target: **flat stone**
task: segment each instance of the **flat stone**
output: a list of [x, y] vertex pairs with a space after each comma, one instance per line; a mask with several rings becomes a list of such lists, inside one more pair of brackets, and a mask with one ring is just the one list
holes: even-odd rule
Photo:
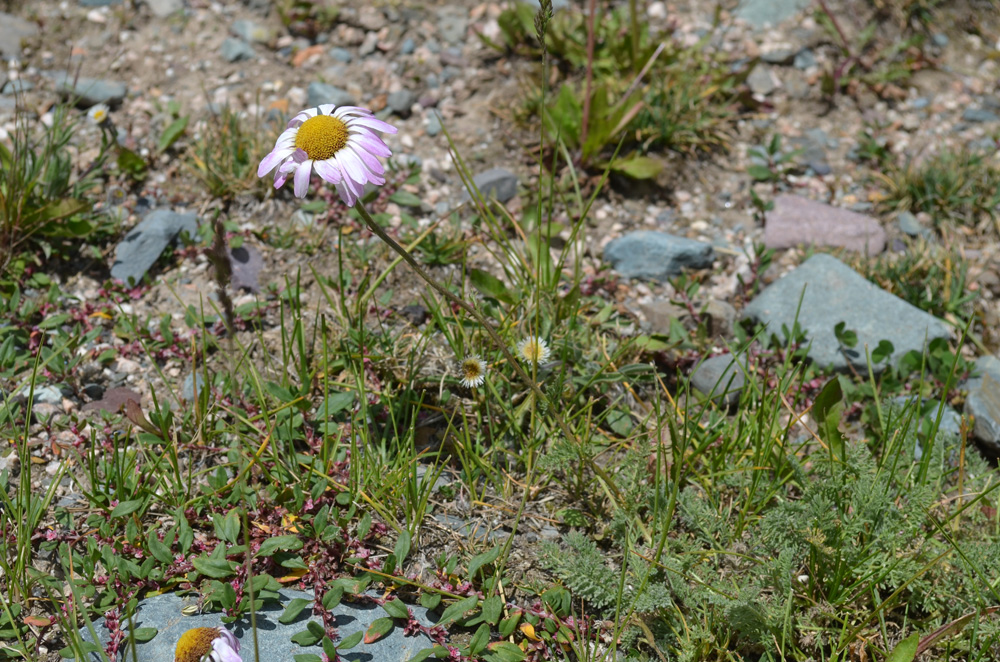
[[20, 79], [15, 79], [13, 80], [6, 80], [6, 81], [2, 88], [2, 94], [16, 95], [31, 91], [36, 86], [31, 81]]
[[19, 59], [22, 52], [22, 41], [30, 39], [38, 35], [39, 31], [38, 25], [15, 15], [5, 12], [0, 12], [0, 53], [6, 59]]
[[801, 11], [813, 5], [813, 0], [741, 0], [735, 11], [736, 16], [744, 20], [755, 28], [762, 28], [768, 26], [775, 26], [792, 18]]
[[768, 248], [781, 249], [804, 245], [839, 247], [873, 256], [882, 252], [886, 245], [886, 235], [880, 224], [874, 219], [848, 210], [834, 207], [796, 195], [782, 194], [775, 199], [774, 208], [765, 214], [764, 243]]
[[256, 58], [256, 53], [251, 45], [247, 42], [241, 39], [231, 37], [227, 37], [220, 48], [220, 52], [224, 60], [231, 63]]
[[82, 411], [90, 411], [95, 410], [106, 411], [112, 413], [118, 413], [129, 400], [135, 401], [138, 405], [142, 403], [142, 396], [131, 389], [122, 387], [116, 387], [103, 392], [101, 398], [92, 402], [88, 403], [82, 407]]
[[154, 16], [161, 18], [165, 18], [178, 12], [184, 10], [184, 0], [145, 0]]
[[352, 53], [347, 49], [340, 47], [334, 47], [330, 49], [329, 53], [333, 59], [346, 64], [350, 63], [353, 59]]
[[758, 63], [747, 78], [747, 83], [753, 93], [762, 96], [767, 96], [777, 89], [780, 83], [776, 76], [770, 68]]
[[665, 281], [680, 274], [686, 268], [698, 269], [711, 267], [715, 257], [713, 248], [710, 244], [656, 231], [636, 231], [612, 240], [605, 248], [604, 257], [621, 275], [631, 278], [640, 278]]
[[[205, 380], [201, 372], [197, 373], [188, 373], [185, 377], [182, 387], [182, 400], [191, 401], [205, 389]], [[197, 393], [196, 391], [197, 384]]]
[[685, 308], [676, 304], [665, 298], [660, 298], [644, 304], [640, 304], [639, 308], [646, 319], [648, 332], [660, 335], [670, 335], [671, 330], [675, 323], [679, 323], [690, 316], [689, 311]]
[[706, 359], [700, 363], [690, 377], [691, 385], [700, 392], [711, 397], [715, 401], [729, 408], [735, 407], [739, 401], [742, 390], [746, 382], [747, 363], [745, 358], [739, 358], [731, 354], [725, 354]]
[[77, 78], [66, 72], [58, 72], [52, 77], [57, 91], [64, 96], [76, 99], [77, 105], [84, 107], [89, 107], [99, 103], [103, 103], [113, 107], [119, 105], [124, 99], [128, 91], [127, 87], [124, 83], [100, 79], [81, 77]]
[[[505, 203], [514, 197], [517, 193], [518, 179], [515, 174], [504, 168], [493, 168], [476, 174], [472, 179], [484, 199], [489, 200], [494, 198], [501, 203]], [[464, 200], [469, 200], [468, 191], [463, 196]]]
[[928, 240], [933, 237], [933, 231], [923, 225], [915, 215], [907, 211], [903, 211], [897, 216], [897, 221], [900, 231], [911, 237], [916, 237], [921, 236]]
[[347, 105], [349, 106], [356, 105], [356, 100], [350, 93], [345, 90], [320, 82], [313, 82], [309, 84], [307, 92], [308, 96], [308, 106], [314, 107], [324, 104], [333, 104], [337, 106]]
[[[944, 322], [881, 289], [830, 255], [816, 254], [796, 269], [768, 287], [743, 310], [744, 317], [768, 325], [768, 334], [775, 334], [781, 339], [783, 326], [790, 330], [797, 321], [809, 344], [807, 357], [821, 367], [829, 366], [838, 371], [847, 371], [850, 367], [863, 373], [867, 371], [865, 349], [874, 350], [883, 339], [893, 343], [894, 351], [889, 360], [894, 364], [910, 350], [923, 351], [926, 341], [950, 337], [950, 327]], [[845, 329], [856, 332], [858, 340], [856, 347], [842, 351], [833, 329], [841, 321], [845, 322]], [[886, 364], [878, 363], [872, 368], [878, 373]]]
[[229, 252], [232, 275], [232, 287], [237, 290], [244, 289], [253, 292], [258, 292], [260, 288], [259, 283], [259, 275], [263, 265], [263, 260], [261, 254], [254, 246], [245, 243], [237, 248], [231, 248]]
[[[182, 609], [198, 606], [197, 595], [180, 596], [174, 592], [146, 598], [140, 601], [133, 623], [135, 628], [156, 628], [158, 632], [150, 641], [136, 644], [137, 659], [143, 662], [173, 662], [176, 644], [181, 635], [189, 629], [197, 627], [227, 627], [240, 643], [240, 657], [244, 660], [254, 660], [254, 638], [249, 614], [231, 624], [223, 625], [220, 613], [204, 613], [193, 616], [183, 616]], [[305, 629], [309, 619], [323, 624], [311, 607], [305, 608], [297, 619], [287, 625], [278, 621], [287, 603], [296, 598], [314, 602], [314, 593], [288, 589], [279, 591], [280, 602], [267, 602], [257, 611], [256, 618], [259, 660], [292, 660], [297, 655], [323, 655], [320, 645], [302, 647], [292, 642], [291, 637]], [[402, 622], [397, 620], [395, 626], [386, 636], [371, 644], [362, 642], [340, 656], [351, 662], [406, 662], [419, 652], [435, 645], [426, 635], [404, 636]], [[341, 640], [359, 631], [365, 631], [376, 619], [389, 616], [381, 606], [360, 602], [352, 603], [345, 600], [333, 610]], [[416, 619], [426, 626], [432, 625], [426, 609], [415, 605], [407, 605]], [[103, 645], [108, 641], [108, 632], [102, 617], [94, 622], [94, 629]], [[85, 640], [90, 641], [89, 631], [85, 627], [79, 631]], [[101, 657], [94, 652], [88, 661], [97, 662]], [[123, 654], [122, 660], [132, 660], [130, 656]]]
[[798, 69], [804, 70], [817, 65], [818, 63], [813, 51], [809, 49], [803, 49], [797, 53], [793, 61], [793, 66]]
[[93, 8], [109, 6], [121, 4], [122, 0], [79, 0], [79, 4], [83, 7], [89, 7]]
[[976, 368], [979, 376], [968, 380], [965, 384], [968, 392], [964, 407], [964, 414], [974, 417], [973, 436], [982, 446], [995, 455], [1000, 455], [1000, 359], [992, 356], [983, 356], [976, 361]]
[[111, 267], [111, 277], [127, 283], [131, 280], [138, 284], [169, 244], [175, 240], [182, 231], [186, 231], [192, 238], [197, 234], [198, 222], [196, 214], [180, 214], [169, 210], [159, 209], [151, 212], [118, 244], [115, 261]]
[[464, 7], [450, 6], [446, 6], [438, 9], [438, 20], [437, 25], [438, 33], [445, 42], [452, 44], [463, 44], [468, 26], [468, 18], [467, 11]]
[[254, 43], [267, 44], [273, 39], [273, 32], [269, 27], [261, 25], [249, 19], [237, 19], [230, 25], [230, 32], [248, 42]]
[[403, 89], [389, 94], [387, 98], [387, 107], [395, 114], [404, 119], [409, 117], [412, 112], [412, 107], [417, 98], [416, 94], [409, 90]]
[[[57, 405], [61, 405], [63, 397], [62, 391], [58, 387], [51, 385], [36, 386], [32, 399], [34, 404]], [[30, 391], [29, 390], [25, 388], [24, 395], [26, 399]]]
[[733, 335], [735, 324], [738, 314], [736, 310], [732, 305], [725, 301], [712, 299], [707, 302], [703, 307], [700, 313], [704, 318], [707, 318], [709, 333], [714, 337], [731, 338]]
[[1000, 116], [990, 110], [982, 108], [967, 108], [962, 115], [962, 120], [966, 122], [979, 123], [991, 123], [1000, 121]]
[[797, 50], [790, 48], [778, 48], [776, 49], [767, 51], [761, 54], [761, 60], [770, 64], [781, 65], [791, 65], [797, 54]]
[[431, 137], [437, 136], [442, 130], [442, 126], [440, 114], [434, 109], [429, 109], [426, 115], [426, 126], [425, 130], [428, 136]]

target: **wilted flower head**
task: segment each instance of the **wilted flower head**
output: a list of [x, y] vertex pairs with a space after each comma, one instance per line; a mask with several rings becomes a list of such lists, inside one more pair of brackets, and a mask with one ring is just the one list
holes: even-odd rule
[[289, 177], [293, 178], [295, 196], [300, 198], [306, 195], [313, 170], [324, 180], [334, 185], [345, 204], [352, 205], [361, 197], [366, 183], [385, 184], [384, 169], [377, 157], [391, 157], [391, 152], [377, 132], [396, 134], [397, 128], [374, 117], [371, 111], [360, 107], [326, 104], [299, 112], [288, 124], [286, 130], [279, 135], [273, 150], [260, 162], [257, 175], [261, 177], [274, 170], [274, 188], [282, 187]]
[[87, 113], [89, 119], [96, 124], [101, 125], [105, 123], [108, 120], [110, 111], [109, 106], [101, 102], [90, 107]]
[[239, 653], [239, 642], [231, 632], [224, 628], [215, 628], [204, 627], [187, 630], [179, 639], [175, 651], [175, 662], [242, 662]]
[[538, 364], [547, 361], [550, 355], [550, 351], [546, 341], [536, 336], [530, 336], [521, 341], [517, 347], [517, 352], [521, 359], [528, 363]]
[[461, 382], [464, 387], [471, 388], [481, 386], [485, 379], [485, 375], [487, 366], [485, 361], [476, 355], [470, 355], [463, 360], [460, 365], [461, 374], [462, 374]]

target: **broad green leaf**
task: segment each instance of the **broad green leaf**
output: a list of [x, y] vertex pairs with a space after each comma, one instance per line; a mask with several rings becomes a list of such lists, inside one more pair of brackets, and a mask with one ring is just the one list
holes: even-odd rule
[[391, 616], [395, 618], [406, 619], [410, 618], [407, 606], [403, 602], [403, 601], [397, 598], [397, 599], [386, 600], [381, 607]]
[[468, 579], [475, 579], [477, 571], [483, 566], [494, 562], [500, 553], [500, 547], [499, 545], [487, 551], [474, 557], [469, 561], [468, 568]]
[[421, 594], [419, 599], [420, 605], [429, 610], [433, 610], [437, 608], [441, 602], [442, 596], [440, 593], [430, 593], [426, 592]]
[[492, 662], [520, 662], [526, 658], [525, 654], [519, 647], [512, 643], [507, 641], [499, 641], [489, 645], [489, 653], [483, 656]]
[[839, 429], [839, 425], [842, 409], [843, 391], [839, 379], [835, 377], [826, 384], [815, 400], [812, 413], [820, 428], [820, 436], [829, 446], [833, 455], [841, 461], [845, 459], [845, 449], [843, 436]]
[[292, 636], [290, 640], [299, 645], [305, 647], [314, 645], [320, 641], [326, 635], [323, 626], [314, 621], [309, 621], [306, 625], [306, 629]]
[[404, 191], [397, 191], [389, 197], [389, 201], [393, 202], [399, 205], [407, 207], [420, 207], [423, 201], [417, 196], [411, 193]]
[[466, 612], [475, 608], [479, 601], [477, 596], [471, 596], [454, 603], [446, 608], [438, 622], [439, 625], [447, 625], [463, 617]]
[[143, 499], [138, 499], [136, 500], [130, 500], [121, 502], [112, 510], [111, 515], [112, 518], [123, 517], [133, 513], [140, 509], [143, 504]]
[[214, 559], [203, 556], [195, 558], [192, 563], [195, 569], [201, 574], [211, 578], [220, 579], [228, 577], [233, 574], [233, 563], [224, 559]]
[[470, 656], [475, 656], [485, 649], [490, 640], [490, 626], [484, 622], [477, 630], [469, 642], [468, 647]]
[[486, 296], [491, 297], [508, 304], [515, 304], [516, 298], [507, 288], [502, 281], [489, 273], [480, 269], [474, 268], [470, 270], [469, 277], [474, 287]]
[[301, 613], [312, 601], [302, 598], [293, 598], [288, 604], [278, 619], [280, 624], [288, 624], [296, 620]]
[[177, 119], [168, 126], [161, 135], [158, 144], [158, 149], [161, 153], [167, 149], [182, 136], [188, 126], [189, 116], [184, 116]]
[[395, 557], [400, 567], [402, 567], [403, 562], [409, 553], [411, 545], [411, 538], [408, 529], [403, 529], [398, 538], [394, 548]]
[[301, 539], [294, 535], [282, 535], [266, 539], [261, 545], [257, 553], [257, 557], [264, 557], [273, 555], [276, 551], [295, 551], [303, 547], [303, 543]]
[[916, 656], [920, 637], [919, 633], [914, 633], [902, 641], [899, 642], [887, 658], [885, 662], [912, 662]]
[[656, 177], [663, 169], [663, 163], [656, 159], [646, 156], [636, 156], [625, 159], [618, 159], [613, 162], [611, 166], [614, 171], [618, 172], [634, 179], [650, 179]]
[[356, 646], [361, 640], [365, 632], [358, 630], [340, 641], [337, 646], [337, 650], [340, 651], [348, 650]]
[[152, 640], [158, 633], [158, 629], [154, 627], [141, 627], [131, 631], [131, 636], [138, 642], [143, 643]]
[[482, 609], [484, 618], [487, 622], [493, 625], [497, 625], [502, 612], [503, 604], [503, 600], [498, 596], [494, 595], [484, 601]]
[[364, 636], [364, 641], [367, 645], [373, 643], [385, 637], [394, 627], [393, 618], [383, 617], [377, 619], [371, 623]]

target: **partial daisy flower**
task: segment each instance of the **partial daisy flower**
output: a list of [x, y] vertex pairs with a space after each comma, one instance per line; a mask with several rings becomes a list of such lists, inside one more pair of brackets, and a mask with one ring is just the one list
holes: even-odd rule
[[550, 355], [550, 350], [545, 340], [535, 336], [531, 336], [521, 341], [517, 347], [517, 353], [525, 362], [537, 364], [546, 362]]
[[107, 104], [99, 103], [90, 107], [87, 113], [88, 119], [98, 125], [104, 124], [109, 118], [110, 114], [110, 110]]
[[487, 366], [486, 362], [477, 355], [472, 355], [464, 358], [460, 365], [460, 370], [462, 375], [461, 384], [468, 388], [479, 387], [484, 383]]
[[203, 627], [188, 630], [179, 638], [175, 651], [175, 662], [242, 662], [239, 653], [240, 646], [235, 636], [228, 630], [220, 627], [216, 628]]
[[324, 180], [334, 185], [345, 203], [351, 207], [362, 196], [366, 182], [381, 186], [385, 183], [383, 167], [377, 157], [390, 157], [391, 152], [377, 132], [395, 134], [398, 130], [391, 125], [375, 118], [370, 110], [358, 107], [325, 104], [302, 111], [289, 121], [286, 130], [279, 136], [273, 149], [261, 162], [258, 169], [258, 178], [274, 170], [274, 188], [282, 187], [289, 177], [293, 178], [295, 196], [301, 198], [306, 195], [313, 170]]

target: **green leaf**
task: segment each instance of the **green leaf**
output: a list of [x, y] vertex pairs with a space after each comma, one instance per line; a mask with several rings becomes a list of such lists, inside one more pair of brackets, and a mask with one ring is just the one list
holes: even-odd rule
[[295, 662], [322, 662], [322, 658], [320, 656], [310, 653], [308, 654], [296, 654], [293, 656]]
[[153, 533], [149, 538], [147, 547], [154, 558], [162, 563], [168, 564], [172, 563], [174, 559], [171, 550], [167, 545], [157, 539]]
[[397, 191], [389, 197], [389, 201], [393, 202], [401, 206], [418, 208], [422, 205], [422, 200], [414, 194], [404, 191]]
[[409, 619], [408, 607], [399, 599], [395, 599], [387, 600], [383, 603], [382, 607], [391, 617], [403, 619]]
[[483, 657], [493, 662], [520, 662], [526, 658], [525, 654], [519, 647], [512, 643], [507, 641], [500, 641], [489, 645], [489, 653]]
[[636, 155], [626, 159], [616, 159], [611, 165], [612, 170], [632, 178], [642, 180], [655, 178], [663, 169], [663, 163], [657, 159], [651, 157]]
[[523, 612], [517, 611], [501, 621], [498, 630], [502, 638], [509, 638], [516, 628]]
[[266, 539], [261, 545], [257, 553], [257, 557], [265, 557], [270, 556], [279, 551], [295, 551], [303, 548], [303, 543], [301, 539], [294, 535], [282, 535]]
[[314, 621], [309, 621], [306, 625], [306, 630], [300, 632], [292, 636], [291, 639], [294, 643], [304, 647], [315, 645], [325, 636], [325, 632], [323, 626]]
[[220, 579], [228, 577], [233, 574], [233, 563], [224, 559], [214, 559], [203, 556], [199, 556], [194, 559], [192, 563], [195, 569], [201, 574], [214, 579]]
[[383, 617], [377, 619], [371, 623], [364, 636], [364, 641], [367, 645], [373, 643], [385, 637], [394, 627], [393, 619], [387, 617]]
[[133, 513], [140, 509], [143, 504], [143, 500], [141, 499], [120, 502], [111, 512], [111, 518], [123, 517]]
[[329, 419], [333, 417], [338, 413], [351, 407], [355, 400], [355, 396], [353, 392], [335, 392], [329, 394], [323, 403], [317, 408], [317, 418], [321, 420]]
[[440, 593], [425, 593], [421, 593], [419, 600], [421, 606], [429, 610], [433, 610], [437, 608], [441, 602], [442, 596]]
[[237, 543], [241, 526], [239, 514], [236, 509], [231, 509], [223, 519], [221, 525], [221, 531], [219, 537], [224, 540], [233, 544]]
[[484, 622], [477, 630], [469, 642], [468, 647], [470, 656], [475, 656], [485, 649], [490, 640], [490, 626]]
[[137, 628], [131, 631], [131, 636], [138, 642], [143, 643], [152, 640], [158, 633], [158, 629], [154, 627], [144, 627], [140, 628]]
[[145, 161], [137, 154], [131, 150], [120, 146], [117, 161], [118, 167], [132, 178], [140, 181], [146, 178], [148, 166]]
[[337, 646], [337, 650], [340, 651], [348, 650], [356, 646], [361, 640], [364, 634], [362, 631], [358, 630], [340, 641]]
[[468, 568], [468, 579], [475, 579], [477, 571], [483, 566], [494, 562], [500, 553], [500, 546], [498, 545], [488, 551], [474, 557], [469, 561]]
[[835, 377], [826, 384], [815, 400], [812, 413], [820, 428], [820, 438], [827, 442], [834, 456], [842, 461], [845, 459], [845, 449], [843, 436], [839, 429], [839, 424], [842, 410], [843, 390], [839, 379]]
[[329, 611], [335, 609], [340, 603], [344, 593], [344, 588], [340, 585], [333, 585], [324, 595], [321, 602], [324, 608]]
[[479, 601], [477, 596], [470, 596], [453, 604], [446, 608], [437, 624], [440, 625], [447, 625], [463, 617], [466, 612], [475, 608]]
[[183, 135], [188, 125], [189, 120], [189, 116], [184, 116], [177, 119], [168, 126], [161, 135], [159, 140], [158, 147], [159, 152], [164, 152]]
[[278, 619], [280, 624], [288, 624], [296, 620], [301, 613], [312, 601], [302, 598], [293, 598], [288, 604]]
[[489, 273], [480, 269], [474, 268], [470, 270], [469, 277], [474, 287], [486, 296], [494, 298], [500, 301], [511, 305], [516, 303], [516, 297], [506, 287], [502, 281]]
[[920, 637], [919, 633], [914, 633], [899, 643], [887, 657], [885, 662], [912, 662], [916, 656]]
[[408, 529], [403, 529], [398, 538], [394, 548], [394, 553], [398, 564], [401, 568], [404, 560], [409, 553], [411, 545], [411, 538]]
[[894, 351], [894, 345], [889, 341], [884, 339], [879, 342], [877, 347], [872, 351], [871, 358], [873, 363], [876, 364], [880, 363], [890, 357]]
[[503, 600], [498, 596], [494, 595], [484, 601], [483, 604], [482, 610], [485, 621], [493, 625], [497, 625], [502, 612], [503, 604]]
[[769, 167], [758, 164], [754, 164], [747, 167], [747, 172], [750, 177], [756, 181], [765, 182], [771, 181], [777, 177], [775, 175]]

